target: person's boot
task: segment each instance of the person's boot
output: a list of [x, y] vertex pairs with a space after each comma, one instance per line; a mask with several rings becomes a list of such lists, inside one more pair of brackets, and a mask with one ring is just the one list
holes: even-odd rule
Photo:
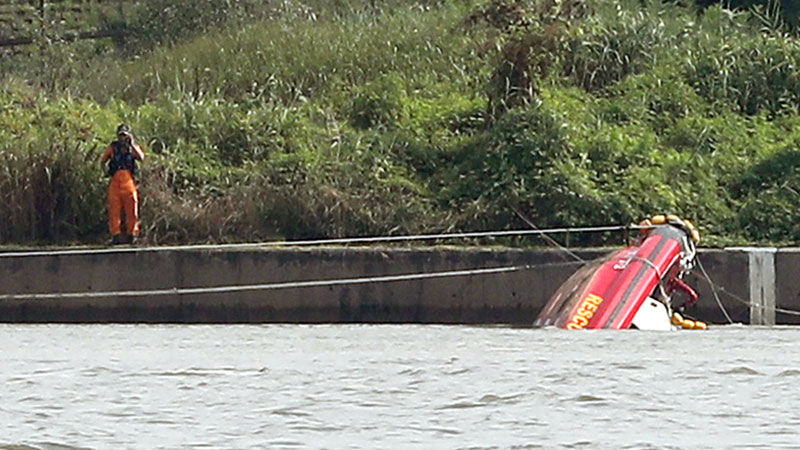
[[124, 243], [124, 236], [120, 234], [117, 234], [112, 236], [111, 245], [119, 245], [123, 243]]
[[121, 244], [132, 244], [133, 242], [133, 236], [128, 234], [122, 234]]

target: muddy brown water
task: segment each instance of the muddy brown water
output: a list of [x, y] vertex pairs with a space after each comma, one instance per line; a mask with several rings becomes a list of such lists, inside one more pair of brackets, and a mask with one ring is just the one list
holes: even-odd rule
[[551, 329], [452, 326], [382, 325], [145, 326], [139, 325], [0, 325], [0, 448], [16, 449], [125, 448], [420, 448], [800, 448], [800, 329], [726, 326], [704, 332], [566, 331]]

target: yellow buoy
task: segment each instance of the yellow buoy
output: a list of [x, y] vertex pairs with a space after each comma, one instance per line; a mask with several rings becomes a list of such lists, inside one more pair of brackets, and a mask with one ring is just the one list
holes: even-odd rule
[[671, 322], [673, 325], [678, 326], [682, 324], [684, 319], [682, 317], [679, 313], [676, 312], [672, 314]]
[[693, 329], [695, 326], [695, 322], [691, 320], [685, 319], [684, 319], [681, 325], [683, 329]]
[[666, 223], [666, 217], [662, 214], [657, 214], [659, 215], [654, 215], [651, 219], [651, 223], [655, 225], [662, 225]]
[[649, 219], [643, 219], [639, 224], [639, 226], [643, 227], [647, 227], [645, 228], [641, 228], [639, 231], [639, 235], [643, 237], [650, 233], [653, 229], [651, 228], [652, 224]]
[[687, 219], [682, 222], [688, 227], [688, 228], [690, 232], [692, 240], [696, 243], [698, 243], [700, 239], [700, 235], [699, 231], [695, 225], [689, 220]]
[[707, 330], [708, 328], [708, 327], [707, 323], [700, 321], [696, 321], [695, 324], [694, 329], [701, 330]]

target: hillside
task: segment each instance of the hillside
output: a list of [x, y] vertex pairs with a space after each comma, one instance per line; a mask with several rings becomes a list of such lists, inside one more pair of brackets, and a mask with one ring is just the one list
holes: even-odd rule
[[[119, 122], [130, 123], [149, 156], [140, 176], [144, 233], [152, 243], [392, 234], [462, 230], [526, 228], [517, 210], [541, 227], [635, 222], [658, 212], [673, 212], [698, 222], [706, 245], [793, 243], [800, 238], [799, 154], [800, 130], [800, 42], [758, 12], [732, 12], [713, 5], [698, 15], [696, 9], [660, 2], [620, 1], [515, 2], [511, 0], [440, 2], [375, 1], [231, 2], [232, 11], [204, 2], [173, 2], [168, 16], [153, 20], [154, 11], [165, 11], [156, 0], [129, 13], [126, 39], [52, 43], [4, 60], [0, 95], [0, 154], [7, 163], [0, 174], [0, 243], [100, 242], [105, 239], [105, 182], [96, 162]], [[572, 244], [619, 243], [619, 236], [572, 236]]]

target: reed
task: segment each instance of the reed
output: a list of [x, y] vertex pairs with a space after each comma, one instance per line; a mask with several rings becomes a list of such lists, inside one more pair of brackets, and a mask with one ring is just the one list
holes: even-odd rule
[[[131, 39], [110, 50], [107, 44], [59, 43], [45, 49], [53, 55], [66, 50], [68, 55], [47, 60], [21, 56], [4, 61], [0, 99], [0, 154], [6, 163], [0, 173], [0, 242], [99, 242], [105, 239], [105, 182], [97, 162], [118, 122], [130, 123], [149, 156], [141, 171], [142, 217], [146, 239], [154, 243], [219, 242], [288, 237], [292, 238], [526, 227], [514, 211], [522, 212], [541, 226], [584, 225], [635, 221], [658, 212], [670, 212], [696, 220], [707, 244], [789, 242], [796, 239], [798, 173], [793, 155], [799, 143], [797, 37], [764, 28], [756, 15], [710, 6], [699, 17], [694, 9], [661, 2], [540, 2], [535, 5], [510, 0], [442, 2], [364, 1], [319, 2], [231, 2], [230, 16], [201, 2], [177, 2], [167, 19], [177, 22], [147, 42]], [[572, 238], [572, 245], [620, 242], [612, 236]], [[163, 2], [153, 1], [137, 15], [141, 28]], [[529, 81], [526, 97], [507, 95]]]

